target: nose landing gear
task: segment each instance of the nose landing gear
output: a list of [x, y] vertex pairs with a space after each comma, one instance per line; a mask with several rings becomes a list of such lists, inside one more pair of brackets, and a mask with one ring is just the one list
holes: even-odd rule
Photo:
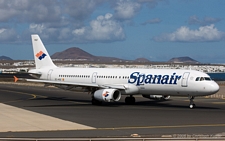
[[194, 104], [194, 98], [196, 97], [192, 96], [189, 96], [190, 101], [190, 105], [189, 106], [191, 110], [193, 108], [197, 106]]

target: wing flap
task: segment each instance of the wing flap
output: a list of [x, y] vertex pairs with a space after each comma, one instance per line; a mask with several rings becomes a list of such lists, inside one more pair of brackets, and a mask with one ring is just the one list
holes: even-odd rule
[[127, 88], [124, 85], [120, 84], [110, 84], [100, 85], [92, 83], [77, 83], [73, 82], [57, 81], [46, 80], [34, 79], [25, 79], [26, 81], [31, 82], [36, 82], [49, 84], [53, 84], [68, 85], [80, 86], [85, 87], [91, 87], [106, 88], [112, 88], [121, 90], [125, 90]]

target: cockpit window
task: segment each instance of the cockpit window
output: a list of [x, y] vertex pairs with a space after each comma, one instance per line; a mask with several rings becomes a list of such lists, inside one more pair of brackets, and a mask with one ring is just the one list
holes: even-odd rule
[[197, 77], [195, 81], [199, 81], [200, 77]]
[[209, 77], [205, 77], [206, 82], [207, 81], [211, 81], [211, 78]]
[[211, 78], [209, 77], [197, 77], [195, 81], [211, 81]]

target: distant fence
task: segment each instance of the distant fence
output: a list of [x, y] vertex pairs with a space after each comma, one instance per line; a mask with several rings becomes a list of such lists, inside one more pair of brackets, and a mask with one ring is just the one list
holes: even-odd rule
[[224, 85], [225, 87], [225, 81], [215, 81], [220, 85]]
[[213, 94], [215, 95], [206, 96], [206, 98], [214, 98], [221, 99], [225, 99], [225, 94]]

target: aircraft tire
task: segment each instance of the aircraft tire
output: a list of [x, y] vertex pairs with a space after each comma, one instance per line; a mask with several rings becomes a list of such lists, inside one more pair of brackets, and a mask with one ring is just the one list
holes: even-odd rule
[[92, 98], [92, 105], [102, 105], [102, 102], [98, 100], [97, 100], [94, 98]]
[[196, 105], [195, 104], [191, 104], [190, 107], [190, 109], [192, 109], [196, 107]]
[[125, 103], [129, 105], [131, 105], [135, 104], [135, 98], [132, 96], [128, 97], [125, 98]]

